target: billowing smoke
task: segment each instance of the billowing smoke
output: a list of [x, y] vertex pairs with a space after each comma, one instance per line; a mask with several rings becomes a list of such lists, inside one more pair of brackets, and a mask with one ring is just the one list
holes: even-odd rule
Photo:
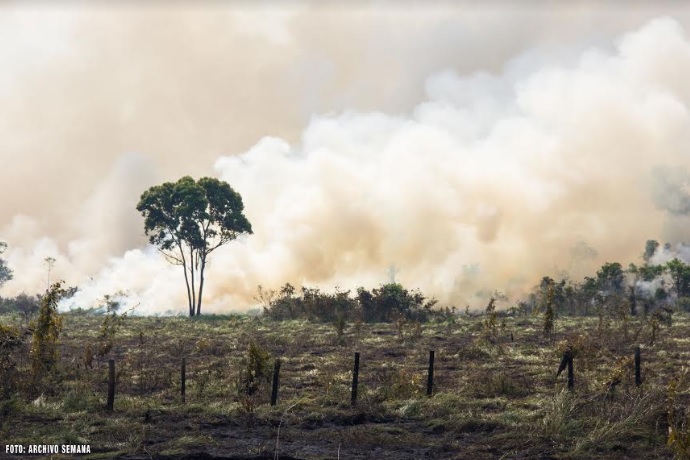
[[663, 209], [676, 216], [690, 214], [690, 176], [685, 169], [677, 169], [669, 167], [659, 167], [652, 170], [653, 188], [653, 192], [652, 197], [659, 208]]
[[665, 246], [658, 247], [650, 261], [650, 264], [655, 265], [662, 265], [676, 258], [685, 263], [690, 265], [690, 245], [686, 243], [679, 243], [674, 245], [666, 242]]
[[690, 176], [684, 167], [660, 166], [652, 170], [652, 197], [658, 208], [668, 213], [663, 232], [664, 241], [670, 241], [677, 244], [688, 241], [690, 225]]
[[[602, 12], [600, 32], [592, 36], [582, 24], [597, 15], [562, 11], [547, 19], [521, 11], [522, 22], [506, 13], [448, 11], [379, 13], [349, 12], [343, 18], [331, 11], [235, 12], [169, 10], [135, 15], [123, 10], [115, 23], [101, 11], [56, 13], [55, 37], [42, 59], [31, 61], [0, 82], [1, 112], [3, 196], [8, 197], [0, 213], [0, 239], [10, 243], [6, 256], [16, 275], [2, 293], [43, 290], [48, 280], [46, 256], [57, 259], [49, 277], [82, 287], [73, 304], [86, 307], [103, 295], [125, 291], [141, 313], [185, 311], [181, 268], [168, 265], [154, 249], [145, 245], [142, 221], [134, 209], [139, 195], [151, 185], [185, 175], [215, 175], [229, 182], [243, 197], [255, 234], [217, 251], [210, 263], [204, 311], [242, 310], [252, 305], [257, 285], [275, 289], [285, 282], [332, 287], [375, 286], [389, 279], [389, 266], [397, 267], [396, 280], [452, 304], [479, 306], [494, 289], [519, 297], [542, 276], [567, 271], [577, 276], [592, 272], [604, 261], [637, 262], [647, 239], [673, 234], [673, 243], [690, 239], [686, 229], [669, 216], [686, 213], [683, 168], [690, 168], [690, 90], [690, 43], [682, 26], [684, 16], [651, 18], [656, 12], [642, 11], [612, 20]], [[10, 11], [11, 24], [40, 14]], [[505, 31], [497, 37], [472, 21]], [[25, 46], [35, 46], [27, 34]]]

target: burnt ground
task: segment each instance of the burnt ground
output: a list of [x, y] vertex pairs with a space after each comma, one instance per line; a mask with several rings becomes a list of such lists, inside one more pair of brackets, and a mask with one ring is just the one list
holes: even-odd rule
[[[690, 317], [676, 313], [671, 324], [655, 325], [645, 318], [558, 318], [556, 334], [544, 338], [539, 317], [506, 317], [490, 328], [483, 317], [460, 317], [454, 322], [427, 324], [350, 324], [339, 338], [334, 325], [292, 321], [283, 323], [248, 317], [155, 318], [127, 317], [113, 339], [113, 349], [89, 363], [84, 351], [87, 345], [96, 351], [99, 345], [97, 333], [103, 317], [67, 315], [61, 339], [61, 367], [38, 395], [20, 390], [0, 407], [0, 437], [8, 444], [89, 444], [93, 453], [79, 458], [161, 459], [427, 459], [575, 459], [672, 458], [678, 450], [668, 446], [669, 422], [678, 426], [677, 435], [688, 435], [681, 426], [690, 393], [683, 367], [690, 356]], [[269, 406], [270, 382], [261, 380], [252, 397], [242, 392], [249, 345], [252, 341], [271, 356], [263, 364], [270, 370], [276, 357], [282, 360], [278, 405]], [[565, 375], [555, 376], [562, 354], [569, 346], [574, 352], [575, 389], [567, 392]], [[114, 412], [105, 411], [108, 358], [116, 360], [117, 384]], [[349, 404], [354, 351], [362, 353], [356, 406]], [[644, 384], [634, 385], [632, 357], [636, 345], [642, 346]], [[434, 396], [426, 397], [428, 350], [435, 350]], [[15, 355], [21, 378], [28, 379], [28, 345]], [[182, 356], [187, 362], [186, 403], [181, 402], [179, 373]], [[672, 398], [669, 392], [671, 381], [678, 381]], [[2, 318], [4, 324], [19, 321], [14, 318]]]

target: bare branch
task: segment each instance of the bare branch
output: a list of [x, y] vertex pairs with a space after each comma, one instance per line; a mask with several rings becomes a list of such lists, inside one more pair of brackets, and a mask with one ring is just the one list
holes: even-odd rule
[[157, 247], [158, 252], [159, 252], [165, 257], [168, 262], [177, 265], [183, 265], [183, 261], [180, 258], [168, 253], [164, 250], [161, 249]]

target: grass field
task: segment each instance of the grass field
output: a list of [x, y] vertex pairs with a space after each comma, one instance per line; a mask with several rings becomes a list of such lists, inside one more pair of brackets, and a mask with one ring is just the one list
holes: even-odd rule
[[[334, 325], [293, 321], [273, 322], [260, 317], [235, 316], [167, 317], [126, 317], [114, 337], [112, 350], [89, 363], [85, 346], [95, 349], [102, 316], [66, 314], [60, 341], [60, 368], [40, 395], [11, 397], [0, 403], [0, 438], [7, 444], [90, 444], [92, 453], [79, 458], [147, 458], [448, 459], [564, 459], [681, 458], [687, 435], [684, 410], [690, 400], [689, 380], [684, 377], [690, 358], [690, 317], [676, 313], [670, 326], [641, 318], [618, 320], [594, 317], [558, 317], [554, 336], [545, 338], [540, 317], [500, 317], [492, 328], [483, 316], [459, 316], [455, 321], [424, 324], [348, 324], [340, 335]], [[282, 359], [278, 405], [270, 406], [270, 382], [256, 377], [257, 391], [250, 396], [244, 392], [249, 364], [248, 348], [254, 341], [260, 367], [272, 370], [275, 357]], [[566, 388], [566, 375], [555, 376], [563, 353], [569, 346], [574, 355], [575, 387], [571, 393]], [[117, 386], [113, 413], [106, 411], [108, 358], [116, 361]], [[357, 405], [350, 406], [354, 351], [361, 354]], [[435, 351], [434, 395], [426, 397], [429, 349]], [[633, 353], [638, 344], [642, 349], [642, 386], [634, 384]], [[21, 376], [28, 373], [28, 343], [14, 355]], [[180, 398], [180, 362], [186, 358], [186, 404]], [[2, 324], [19, 324], [19, 318], [2, 317]], [[667, 446], [670, 432], [679, 443]]]

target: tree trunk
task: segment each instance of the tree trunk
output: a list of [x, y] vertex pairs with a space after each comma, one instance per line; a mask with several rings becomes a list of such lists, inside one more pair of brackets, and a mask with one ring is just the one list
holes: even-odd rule
[[185, 280], [188, 298], [188, 303], [189, 313], [190, 317], [194, 315], [195, 311], [194, 309], [194, 305], [192, 302], [192, 295], [190, 289], [190, 285], [187, 272], [186, 260], [184, 256], [184, 253], [180, 245], [180, 251]]
[[201, 259], [200, 275], [199, 290], [197, 304], [196, 315], [200, 315], [201, 304], [202, 302], [202, 297], [204, 282], [204, 273], [206, 261], [204, 254]]
[[190, 265], [191, 281], [192, 303], [192, 310], [196, 309], [195, 308], [196, 302], [196, 296], [195, 277], [196, 277], [194, 269], [195, 265], [194, 257], [194, 253], [192, 247], [190, 247]]
[[630, 315], [632, 316], [636, 316], [637, 314], [637, 306], [636, 299], [635, 290], [634, 286], [630, 286], [630, 294], [629, 298], [630, 306]]

